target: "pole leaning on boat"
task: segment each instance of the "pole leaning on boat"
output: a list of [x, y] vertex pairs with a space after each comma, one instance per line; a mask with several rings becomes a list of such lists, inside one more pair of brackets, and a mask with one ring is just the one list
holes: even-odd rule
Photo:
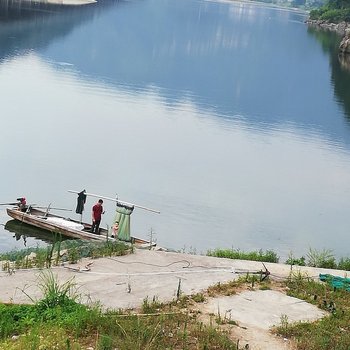
[[[145, 210], [160, 214], [160, 211], [156, 210], [143, 206], [119, 200], [120, 199], [108, 197], [90, 193], [86, 192], [83, 193], [87, 196], [89, 196], [99, 198], [107, 200], [113, 201], [120, 204], [125, 205], [131, 206]], [[73, 193], [78, 194], [82, 192], [80, 191], [68, 190], [69, 193]]]

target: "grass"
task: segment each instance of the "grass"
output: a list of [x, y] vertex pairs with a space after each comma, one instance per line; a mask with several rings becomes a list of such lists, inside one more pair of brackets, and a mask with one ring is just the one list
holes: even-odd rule
[[[0, 254], [0, 262], [2, 262], [2, 269], [11, 274], [15, 269], [36, 267], [41, 268], [61, 265], [66, 262], [73, 263], [77, 263], [81, 258], [88, 257], [95, 258], [125, 255], [133, 251], [133, 248], [120, 242], [107, 241], [105, 242], [96, 242], [77, 240], [68, 240], [61, 242], [59, 240], [43, 249], [38, 247], [12, 251], [7, 253]], [[290, 265], [307, 266], [345, 270], [350, 271], [350, 258], [340, 258], [338, 263], [333, 254], [332, 250], [327, 249], [319, 250], [309, 248], [306, 258], [303, 256], [299, 258], [294, 256], [292, 251], [285, 263]], [[216, 249], [207, 251], [207, 256], [244, 260], [279, 263], [279, 258], [273, 250], [262, 250], [247, 252], [231, 248], [233, 249]]]
[[[219, 295], [233, 295], [245, 289], [275, 289], [276, 283], [267, 279], [261, 282], [258, 274], [246, 273], [227, 283], [217, 283], [206, 291], [188, 297], [182, 293], [180, 279], [176, 298], [171, 303], [162, 303], [156, 297], [144, 299], [140, 310], [114, 310], [102, 311], [99, 305], [83, 305], [79, 303], [80, 295], [74, 280], [60, 284], [52, 273], [47, 272], [40, 275], [38, 282], [44, 296], [40, 301], [32, 300], [33, 305], [0, 305], [0, 349], [12, 350], [29, 349], [85, 350], [91, 347], [95, 350], [130, 349], [185, 349], [189, 350], [200, 349], [239, 349], [237, 341], [230, 339], [227, 327], [234, 327], [237, 323], [226, 316], [221, 317], [213, 316], [208, 324], [203, 324], [199, 310], [191, 306], [207, 301], [207, 297], [215, 297]], [[314, 304], [329, 312], [329, 316], [317, 322], [290, 324], [286, 315], [281, 315], [281, 325], [274, 330], [280, 335], [293, 341], [297, 349], [306, 350], [341, 350], [350, 349], [350, 303], [349, 292], [332, 289], [328, 284], [316, 282], [310, 277], [298, 271], [292, 273], [283, 286], [278, 285], [278, 290], [285, 288], [290, 295]], [[121, 250], [110, 243], [96, 245], [84, 242], [69, 241], [60, 243], [59, 251], [66, 253], [57, 260], [57, 248], [50, 247], [42, 250], [35, 251], [37, 259], [46, 264], [48, 255], [53, 263], [71, 260], [70, 254], [77, 258], [86, 257], [110, 256], [114, 254], [126, 254], [129, 250]], [[307, 259], [297, 259], [290, 255], [292, 263], [303, 262], [308, 264], [333, 266], [349, 268], [350, 260], [343, 258], [337, 263], [329, 250], [318, 251], [310, 249]], [[239, 253], [239, 258], [257, 256], [257, 261], [276, 260], [277, 256], [272, 251], [247, 253], [231, 250], [224, 251], [230, 254], [222, 254], [217, 250], [218, 255], [226, 257]], [[13, 252], [5, 256], [19, 266], [28, 262], [27, 254]]]
[[207, 293], [209, 297], [214, 297], [220, 295], [228, 296], [235, 295], [239, 291], [243, 289], [252, 289], [257, 288], [261, 290], [268, 290], [272, 288], [270, 279], [265, 279], [264, 281], [260, 281], [260, 278], [255, 274], [248, 273], [241, 275], [238, 279], [232, 280], [226, 283], [218, 283], [212, 286], [207, 289]]
[[350, 349], [350, 296], [349, 292], [342, 290], [334, 290], [328, 284], [317, 282], [305, 275], [298, 273], [290, 276], [286, 283], [286, 287], [288, 287], [288, 295], [304, 300], [315, 305], [324, 310], [329, 312], [330, 315], [314, 323], [304, 323], [290, 324], [285, 319], [281, 321], [281, 325], [277, 327], [276, 332], [283, 337], [292, 339], [297, 345], [297, 349], [306, 350], [346, 350]]
[[327, 249], [322, 249], [324, 250], [319, 251], [315, 249], [309, 248], [309, 253], [308, 251], [307, 258], [308, 262], [307, 265], [313, 267], [333, 268], [331, 269], [337, 268], [337, 264], [336, 263], [335, 258], [331, 250]]
[[61, 285], [58, 282], [55, 276], [50, 271], [40, 274], [38, 284], [43, 293], [43, 298], [32, 305], [8, 305], [0, 304], [0, 349], [67, 349], [67, 343], [74, 344], [76, 338], [82, 334], [88, 329], [90, 324], [100, 317], [100, 310], [96, 307], [87, 307], [82, 305], [77, 302], [78, 296], [74, 281], [70, 280]]
[[[285, 283], [278, 287], [279, 290], [285, 289], [288, 295], [301, 299], [313, 304], [329, 313], [329, 315], [318, 321], [310, 323], [302, 322], [291, 324], [288, 319], [288, 315], [282, 315], [280, 325], [274, 330], [280, 336], [290, 339], [298, 350], [350, 350], [350, 295], [348, 291], [332, 288], [329, 284], [316, 281], [306, 274], [297, 271], [292, 273]], [[331, 250], [324, 249], [319, 251], [310, 248], [306, 258], [295, 258], [291, 253], [287, 262], [292, 265], [309, 266], [349, 270], [350, 266], [350, 258], [342, 258], [337, 262]], [[208, 289], [208, 295], [213, 297], [219, 295], [232, 295], [236, 293], [241, 289], [243, 284], [247, 288], [270, 289], [276, 288], [269, 281], [259, 282], [257, 275], [247, 274], [241, 276], [239, 280], [234, 281], [224, 284], [219, 283], [213, 286]], [[226, 251], [220, 251], [210, 255], [243, 259], [241, 254], [236, 254], [236, 251], [228, 250]], [[218, 319], [222, 323], [226, 323], [232, 320]], [[252, 256], [251, 252], [243, 256]]]
[[[350, 258], [341, 257], [338, 262], [335, 257], [332, 250], [328, 249], [317, 250], [317, 249], [310, 248], [306, 256], [295, 257], [291, 251], [285, 263], [289, 265], [307, 266], [321, 268], [337, 269], [342, 270], [350, 271]], [[266, 262], [279, 263], [279, 256], [272, 250], [268, 250], [264, 251], [262, 250], [247, 252], [231, 248], [233, 249], [216, 249], [207, 251], [207, 256], [235, 259]]]
[[8, 305], [0, 304], [0, 350], [6, 350], [34, 349], [79, 350], [90, 348], [98, 350], [128, 349], [185, 349], [189, 350], [204, 349], [237, 350], [236, 344], [230, 339], [225, 331], [220, 330], [218, 325], [205, 325], [197, 320], [197, 314], [183, 311], [183, 307], [194, 301], [187, 297], [168, 304], [160, 303], [155, 297], [151, 301], [146, 297], [138, 314], [131, 314], [130, 311], [114, 310], [103, 312], [98, 305], [83, 305], [78, 303], [79, 294], [73, 279], [62, 284], [58, 283], [57, 279], [50, 271], [41, 274], [38, 282], [43, 294], [43, 298], [32, 305]]
[[248, 252], [244, 252], [238, 249], [232, 249], [221, 249], [209, 250], [207, 253], [208, 256], [212, 256], [217, 257], [235, 259], [246, 260], [277, 263], [279, 260], [279, 258], [275, 252], [271, 250], [267, 250], [264, 252], [263, 250]]
[[228, 315], [212, 315], [208, 324], [203, 323], [200, 310], [195, 306], [206, 301], [207, 297], [215, 297], [219, 295], [233, 295], [245, 289], [286, 289], [287, 294], [314, 304], [329, 312], [328, 316], [317, 322], [290, 324], [287, 315], [282, 315], [280, 325], [274, 330], [279, 335], [292, 340], [298, 350], [350, 350], [350, 303], [349, 292], [331, 289], [328, 284], [316, 282], [309, 276], [299, 271], [293, 272], [283, 284], [268, 280], [260, 282], [258, 276], [249, 273], [243, 274], [236, 280], [217, 284], [208, 288], [208, 290], [191, 296], [181, 295], [169, 303], [160, 302], [157, 297], [145, 298], [139, 310], [112, 310], [102, 311], [99, 305], [83, 305], [79, 303], [80, 299], [79, 291], [73, 278], [60, 284], [50, 270], [39, 274], [38, 284], [44, 297], [30, 305], [0, 305], [0, 350], [40, 349], [75, 350], [84, 350], [91, 348], [96, 350], [173, 349], [185, 349], [189, 350], [206, 349], [239, 350], [239, 342], [231, 338], [227, 332], [238, 324]]
[[163, 304], [159, 302], [157, 298], [155, 297], [154, 296], [151, 302], [150, 302], [148, 297], [143, 300], [142, 308], [141, 306], [141, 312], [145, 314], [155, 313], [160, 311], [160, 310], [163, 306]]
[[0, 254], [0, 261], [2, 261], [2, 269], [11, 273], [14, 269], [25, 268], [41, 268], [61, 265], [66, 262], [73, 263], [77, 263], [81, 258], [88, 257], [95, 258], [125, 255], [133, 251], [133, 248], [123, 243], [113, 241], [99, 242], [95, 242], [79, 240], [67, 240], [62, 242], [58, 241], [44, 248], [32, 248]]
[[343, 258], [345, 257], [340, 258], [338, 263], [331, 249], [324, 249], [320, 250], [309, 248], [306, 258], [303, 256], [299, 258], [295, 257], [291, 251], [288, 258], [285, 263], [290, 265], [307, 266], [321, 268], [337, 269], [340, 270], [350, 271], [350, 258]]

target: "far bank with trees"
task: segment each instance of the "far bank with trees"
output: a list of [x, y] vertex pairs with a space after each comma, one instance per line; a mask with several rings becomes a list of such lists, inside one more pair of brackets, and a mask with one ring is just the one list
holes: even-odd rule
[[310, 17], [308, 23], [314, 25], [327, 29], [335, 31], [344, 36], [339, 47], [339, 52], [341, 55], [350, 56], [350, 0], [328, 0], [324, 5], [319, 8], [310, 11]]

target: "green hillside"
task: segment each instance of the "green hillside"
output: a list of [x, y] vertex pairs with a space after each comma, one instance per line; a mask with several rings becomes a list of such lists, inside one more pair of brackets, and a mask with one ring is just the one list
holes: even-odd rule
[[315, 20], [321, 20], [330, 22], [334, 23], [338, 23], [343, 21], [350, 22], [350, 0], [329, 0], [326, 4], [318, 9], [312, 10], [310, 13], [310, 19]]

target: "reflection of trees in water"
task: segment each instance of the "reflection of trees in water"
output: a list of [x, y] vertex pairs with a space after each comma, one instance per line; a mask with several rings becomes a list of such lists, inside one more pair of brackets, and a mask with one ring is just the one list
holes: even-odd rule
[[342, 67], [348, 71], [350, 72], [350, 55], [348, 54], [340, 54], [339, 57], [339, 61]]
[[332, 60], [335, 64], [332, 64], [332, 81], [334, 88], [335, 95], [338, 101], [344, 106], [344, 110], [347, 117], [350, 122], [350, 70], [347, 69], [345, 65], [341, 64], [340, 59], [336, 53]]
[[[55, 39], [66, 36], [76, 27], [87, 21], [92, 19], [95, 14], [97, 9], [95, 4], [91, 4], [83, 6], [68, 6], [45, 4], [16, 0], [0, 0], [0, 61], [6, 57], [15, 56], [32, 49], [36, 49], [46, 47]], [[98, 5], [98, 11], [102, 11], [106, 7], [115, 1], [108, 1]]]
[[343, 106], [346, 116], [350, 122], [350, 58], [346, 58], [339, 56], [339, 46], [341, 39], [339, 35], [334, 32], [329, 31], [313, 27], [309, 27], [308, 33], [314, 36], [321, 44], [322, 48], [324, 52], [329, 54], [330, 59], [331, 75], [331, 81], [334, 88], [334, 92], [338, 102]]
[[[18, 242], [22, 237], [24, 246], [26, 246], [28, 236], [48, 244], [51, 244], [58, 240], [54, 233], [49, 232], [29, 225], [15, 220], [9, 220], [5, 225], [4, 229], [14, 234], [13, 236]], [[69, 238], [64, 237], [60, 237], [60, 240], [65, 240]]]
[[[1, 0], [0, 5], [0, 21], [8, 21], [29, 19], [38, 18], [45, 18], [60, 14], [69, 15], [73, 13], [81, 13], [92, 8], [96, 6], [96, 3], [80, 6], [66, 6], [57, 4], [43, 3], [27, 0]], [[107, 4], [104, 1], [102, 5]]]

